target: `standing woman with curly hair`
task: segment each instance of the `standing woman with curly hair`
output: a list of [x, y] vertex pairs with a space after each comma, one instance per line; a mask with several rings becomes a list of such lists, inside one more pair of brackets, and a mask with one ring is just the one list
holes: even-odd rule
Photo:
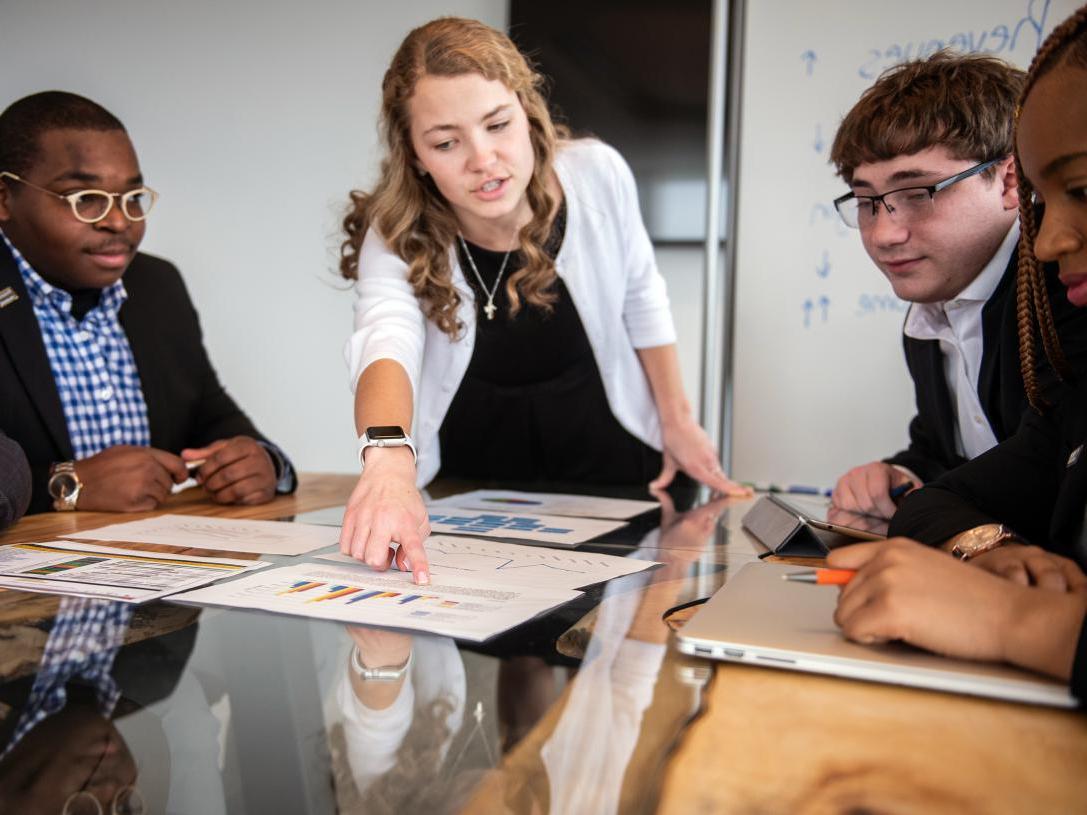
[[384, 78], [381, 124], [386, 153], [373, 191], [352, 193], [340, 272], [357, 283], [355, 331], [346, 347], [363, 471], [345, 512], [340, 549], [378, 569], [389, 566], [396, 544], [398, 566], [408, 563], [417, 582], [428, 582], [423, 544], [430, 527], [418, 488], [437, 476], [512, 482], [568, 482], [667, 486], [679, 470], [722, 493], [745, 493], [722, 473], [714, 447], [692, 416], [683, 393], [669, 303], [639, 211], [632, 173], [617, 151], [595, 140], [574, 140], [553, 123], [541, 92], [542, 80], [506, 35], [476, 21], [444, 17], [414, 29], [400, 45]]

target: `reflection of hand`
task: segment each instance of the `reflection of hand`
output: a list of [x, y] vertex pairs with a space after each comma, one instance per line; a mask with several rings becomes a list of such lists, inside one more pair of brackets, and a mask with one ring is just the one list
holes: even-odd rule
[[1035, 585], [1041, 588], [1060, 592], [1071, 591], [1087, 591], [1087, 577], [1073, 561], [1046, 551], [1036, 546], [1010, 543], [971, 558], [968, 563], [1024, 586]]
[[[349, 500], [345, 513], [339, 542], [342, 553], [349, 555], [380, 571], [387, 569], [395, 559], [398, 568], [405, 570], [410, 567], [417, 584], [429, 584], [428, 563], [423, 544], [430, 531], [428, 513], [415, 483], [415, 467], [411, 451], [404, 447], [391, 448], [367, 448], [366, 453], [366, 466]], [[393, 544], [400, 544], [393, 554]]]
[[187, 461], [205, 460], [196, 472], [196, 478], [216, 502], [226, 504], [240, 504], [253, 505], [267, 503], [275, 496], [276, 481], [275, 466], [270, 453], [253, 438], [246, 436], [237, 436], [230, 439], [216, 441], [204, 448], [182, 450], [182, 457]]
[[707, 544], [713, 541], [714, 534], [721, 512], [728, 506], [729, 498], [721, 497], [684, 513], [676, 513], [671, 497], [662, 490], [650, 490], [661, 505], [661, 534], [659, 544], [663, 558], [668, 564], [685, 565], [698, 559]]
[[730, 480], [721, 469], [718, 455], [704, 430], [690, 417], [674, 422], [662, 422], [663, 460], [661, 473], [648, 485], [655, 490], [666, 488], [673, 480], [677, 470], [683, 470], [691, 477], [722, 494], [737, 497], [749, 497], [752, 491]]
[[372, 668], [402, 665], [408, 658], [411, 652], [413, 638], [406, 634], [365, 626], [348, 626], [347, 631], [358, 650], [361, 662], [365, 667]]
[[919, 485], [899, 469], [880, 460], [853, 468], [839, 479], [832, 494], [832, 503], [841, 509], [886, 519], [892, 518], [897, 508], [890, 496], [891, 490], [901, 485], [908, 484]]
[[827, 557], [830, 567], [858, 569], [856, 576], [841, 591], [835, 617], [846, 636], [864, 644], [900, 640], [947, 656], [983, 660], [1004, 660], [1066, 678], [1070, 675], [1072, 657], [1087, 607], [1087, 592], [1061, 593], [1026, 587], [963, 563], [941, 551], [901, 538], [884, 542], [859, 544], [834, 550]]
[[833, 524], [882, 535], [887, 534], [888, 524], [885, 519], [844, 510], [832, 504], [827, 511], [827, 521]]
[[76, 473], [84, 485], [77, 502], [77, 508], [81, 510], [112, 511], [146, 511], [154, 509], [168, 497], [174, 484], [184, 482], [188, 477], [188, 472], [181, 458], [165, 451], [143, 446], [117, 445], [75, 463]]

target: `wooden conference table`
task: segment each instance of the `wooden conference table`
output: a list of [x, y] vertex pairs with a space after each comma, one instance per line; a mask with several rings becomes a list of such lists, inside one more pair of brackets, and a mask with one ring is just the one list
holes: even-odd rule
[[[1069, 712], [766, 669], [702, 662], [680, 655], [670, 644], [664, 611], [711, 593], [760, 551], [739, 524], [749, 502], [732, 500], [637, 524], [592, 549], [659, 560], [665, 566], [588, 591], [586, 597], [478, 646], [425, 635], [411, 638], [414, 666], [410, 690], [371, 708], [361, 705], [346, 674], [350, 647], [387, 647], [389, 633], [251, 612], [185, 608], [164, 602], [141, 607], [131, 624], [122, 654], [148, 644], [181, 642], [179, 659], [146, 658], [141, 677], [157, 690], [138, 704], [119, 704], [113, 722], [138, 764], [138, 784], [152, 811], [211, 813], [439, 812], [552, 813], [664, 812], [789, 813], [1087, 812], [1087, 716]], [[58, 601], [55, 597], [0, 591], [0, 688], [33, 678]], [[223, 508], [206, 501], [197, 489], [173, 498], [163, 511], [278, 520], [345, 503], [355, 478], [346, 475], [307, 475], [297, 494], [257, 508]], [[0, 536], [0, 543], [41, 540], [118, 521], [114, 514], [76, 513], [28, 517]], [[0, 760], [0, 790], [7, 772]]]

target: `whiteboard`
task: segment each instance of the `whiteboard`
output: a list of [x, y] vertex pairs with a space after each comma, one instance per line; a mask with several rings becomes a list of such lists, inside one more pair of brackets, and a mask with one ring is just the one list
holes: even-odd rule
[[745, 22], [735, 260], [732, 474], [740, 479], [828, 487], [850, 467], [889, 455], [906, 446], [908, 421], [914, 414], [913, 390], [902, 352], [901, 330], [906, 308], [862, 249], [859, 233], [841, 224], [831, 202], [848, 189], [828, 163], [830, 145], [842, 117], [884, 68], [946, 47], [993, 54], [1025, 68], [1047, 34], [1078, 7], [1080, 0], [916, 0], [909, 2], [830, 0], [816, 4], [795, 0], [747, 0]]

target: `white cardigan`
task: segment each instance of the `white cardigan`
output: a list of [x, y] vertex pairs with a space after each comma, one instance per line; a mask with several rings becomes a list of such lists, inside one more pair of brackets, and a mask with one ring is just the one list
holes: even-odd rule
[[[561, 144], [554, 164], [568, 210], [565, 234], [556, 262], [557, 273], [564, 281], [583, 324], [598, 367], [611, 411], [626, 430], [658, 450], [661, 446], [659, 418], [646, 375], [634, 350], [676, 343], [676, 336], [663, 277], [658, 272], [651, 244], [641, 218], [633, 174], [619, 152], [596, 140], [577, 140]], [[427, 321], [407, 279], [407, 264], [370, 228], [361, 247], [356, 285], [355, 330], [344, 349], [353, 391], [363, 370], [379, 359], [394, 359], [406, 370], [413, 389], [414, 403], [412, 436], [417, 448], [418, 485], [425, 485], [440, 471], [439, 429], [469, 364], [474, 346], [476, 313], [473, 289], [466, 282], [454, 248], [449, 251], [453, 283], [462, 298], [458, 314], [466, 332], [456, 341]]]

